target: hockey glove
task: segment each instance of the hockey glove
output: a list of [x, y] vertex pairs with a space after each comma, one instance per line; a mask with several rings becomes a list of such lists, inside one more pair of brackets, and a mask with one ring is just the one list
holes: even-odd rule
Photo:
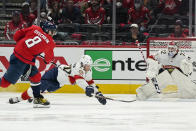
[[92, 95], [94, 92], [94, 87], [92, 86], [87, 86], [85, 92], [87, 96], [92, 97], [94, 95]]
[[71, 66], [67, 65], [60, 65], [59, 68], [69, 74], [71, 74]]
[[[95, 97], [96, 97], [101, 104], [105, 105], [107, 102], [102, 93], [101, 92], [97, 92]], [[98, 97], [97, 98], [97, 96], [98, 96]]]

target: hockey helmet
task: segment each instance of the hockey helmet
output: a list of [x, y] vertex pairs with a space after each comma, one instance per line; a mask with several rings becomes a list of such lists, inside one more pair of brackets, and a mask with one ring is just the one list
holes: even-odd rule
[[83, 55], [80, 59], [80, 61], [83, 66], [86, 65], [92, 65], [93, 63], [93, 62], [90, 56], [88, 55]]
[[48, 21], [41, 23], [40, 25], [43, 31], [47, 33], [50, 31], [56, 31], [57, 27], [56, 29], [56, 25]]

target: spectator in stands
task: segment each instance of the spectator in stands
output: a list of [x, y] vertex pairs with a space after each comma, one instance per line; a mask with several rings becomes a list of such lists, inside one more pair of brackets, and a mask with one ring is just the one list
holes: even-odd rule
[[53, 3], [52, 9], [49, 10], [48, 15], [50, 17], [53, 19], [55, 24], [58, 25], [60, 23], [62, 23], [62, 9], [60, 9], [60, 6], [58, 2], [56, 1], [54, 2]]
[[179, 8], [181, 4], [182, 0], [160, 0], [158, 7], [159, 12], [161, 12], [166, 15], [172, 15], [180, 13], [179, 12]]
[[92, 0], [91, 3], [91, 8], [90, 6], [87, 10], [86, 8], [85, 15], [85, 23], [87, 24], [91, 24], [102, 25], [104, 23], [105, 19], [105, 9], [100, 6], [100, 0]]
[[127, 37], [126, 38], [127, 43], [128, 42], [135, 43], [137, 39], [138, 41], [139, 42], [145, 42], [146, 38], [147, 37], [143, 34], [139, 32], [139, 28], [137, 24], [131, 24], [130, 29], [130, 35], [129, 33]]
[[177, 20], [175, 24], [174, 30], [174, 34], [173, 32], [169, 37], [187, 37], [188, 33], [187, 29], [183, 29], [183, 24], [181, 20]]
[[35, 19], [36, 18], [34, 14], [30, 13], [29, 4], [28, 2], [24, 2], [22, 5], [22, 7], [20, 17], [21, 21], [25, 23], [27, 27], [31, 26], [33, 23]]
[[154, 8], [155, 10], [158, 5], [159, 0], [145, 0], [144, 2], [144, 6], [146, 6], [149, 10], [151, 15], [152, 13], [153, 15], [154, 10]]
[[30, 13], [34, 14], [36, 18], [37, 16], [37, 0], [31, 0], [30, 3]]
[[59, 3], [59, 6], [61, 9], [64, 8], [65, 4], [67, 0], [47, 0], [48, 2], [48, 8], [51, 9], [52, 9], [53, 5], [53, 1], [54, 3], [55, 1]]
[[81, 15], [80, 9], [79, 8], [74, 6], [74, 4], [73, 0], [69, 0], [66, 2], [66, 6], [64, 9], [63, 7], [62, 16], [63, 23], [69, 24], [74, 23], [80, 23], [82, 22], [81, 19], [82, 16]]
[[141, 32], [145, 31], [146, 28], [151, 19], [150, 13], [148, 9], [145, 7], [144, 6], [142, 0], [135, 0], [134, 3], [134, 7], [129, 9], [128, 12], [128, 17], [129, 15], [128, 22], [130, 24], [135, 23], [139, 25], [140, 27], [140, 31], [143, 31]]
[[[47, 0], [40, 0], [40, 8], [41, 12], [46, 12], [47, 10]], [[28, 2], [30, 4], [32, 0], [26, 0], [26, 2]]]
[[85, 17], [85, 10], [89, 8], [90, 6], [91, 8], [91, 1], [90, 0], [86, 2], [84, 0], [83, 4], [80, 5], [80, 9], [81, 11], [82, 17]]
[[134, 7], [134, 0], [122, 0], [123, 7], [129, 9]]
[[19, 15], [20, 17], [20, 13], [18, 11], [14, 11], [12, 15], [12, 20], [6, 24], [4, 34], [5, 32], [5, 39], [8, 40], [13, 40], [13, 36], [16, 31], [25, 27], [25, 24], [21, 21]]
[[[51, 21], [49, 22], [54, 23], [53, 19], [49, 16], [47, 16], [46, 12], [41, 12], [40, 15], [40, 25], [41, 27], [43, 23], [47, 21]], [[36, 25], [37, 25], [38, 21], [37, 23], [38, 18], [36, 18], [33, 24]]]
[[[117, 0], [116, 3], [116, 24], [126, 24], [128, 19], [128, 12], [127, 8], [124, 8], [122, 4], [122, 0]], [[113, 16], [112, 12], [113, 14], [112, 5], [111, 8], [109, 12], [110, 13], [108, 17], [107, 16], [107, 21], [110, 20], [109, 23], [112, 23], [112, 16]]]
[[111, 0], [103, 0], [103, 4], [101, 5], [105, 10], [106, 21], [105, 19], [106, 22], [104, 23], [111, 23], [112, 19], [111, 21], [112, 15], [112, 8], [113, 4]]

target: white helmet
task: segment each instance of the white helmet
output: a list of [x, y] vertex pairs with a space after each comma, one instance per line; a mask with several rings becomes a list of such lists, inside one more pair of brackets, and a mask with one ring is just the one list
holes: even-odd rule
[[83, 66], [86, 65], [92, 65], [93, 63], [93, 62], [90, 56], [88, 55], [83, 55], [80, 59], [80, 61]]
[[168, 45], [167, 50], [168, 48], [168, 55], [172, 58], [178, 53], [179, 49], [179, 48], [174, 42], [170, 42]]

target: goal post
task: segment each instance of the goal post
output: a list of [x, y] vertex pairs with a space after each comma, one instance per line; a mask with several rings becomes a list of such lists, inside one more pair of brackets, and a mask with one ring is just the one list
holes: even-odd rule
[[191, 76], [191, 79], [194, 81], [196, 81], [196, 38], [149, 38], [147, 41], [147, 46], [146, 44], [147, 51], [146, 53], [147, 57], [155, 53], [160, 50], [165, 49], [166, 49], [168, 44], [171, 42], [177, 43], [179, 47], [181, 52], [183, 52], [187, 55], [191, 57], [193, 64], [192, 62], [193, 66], [193, 72]]

